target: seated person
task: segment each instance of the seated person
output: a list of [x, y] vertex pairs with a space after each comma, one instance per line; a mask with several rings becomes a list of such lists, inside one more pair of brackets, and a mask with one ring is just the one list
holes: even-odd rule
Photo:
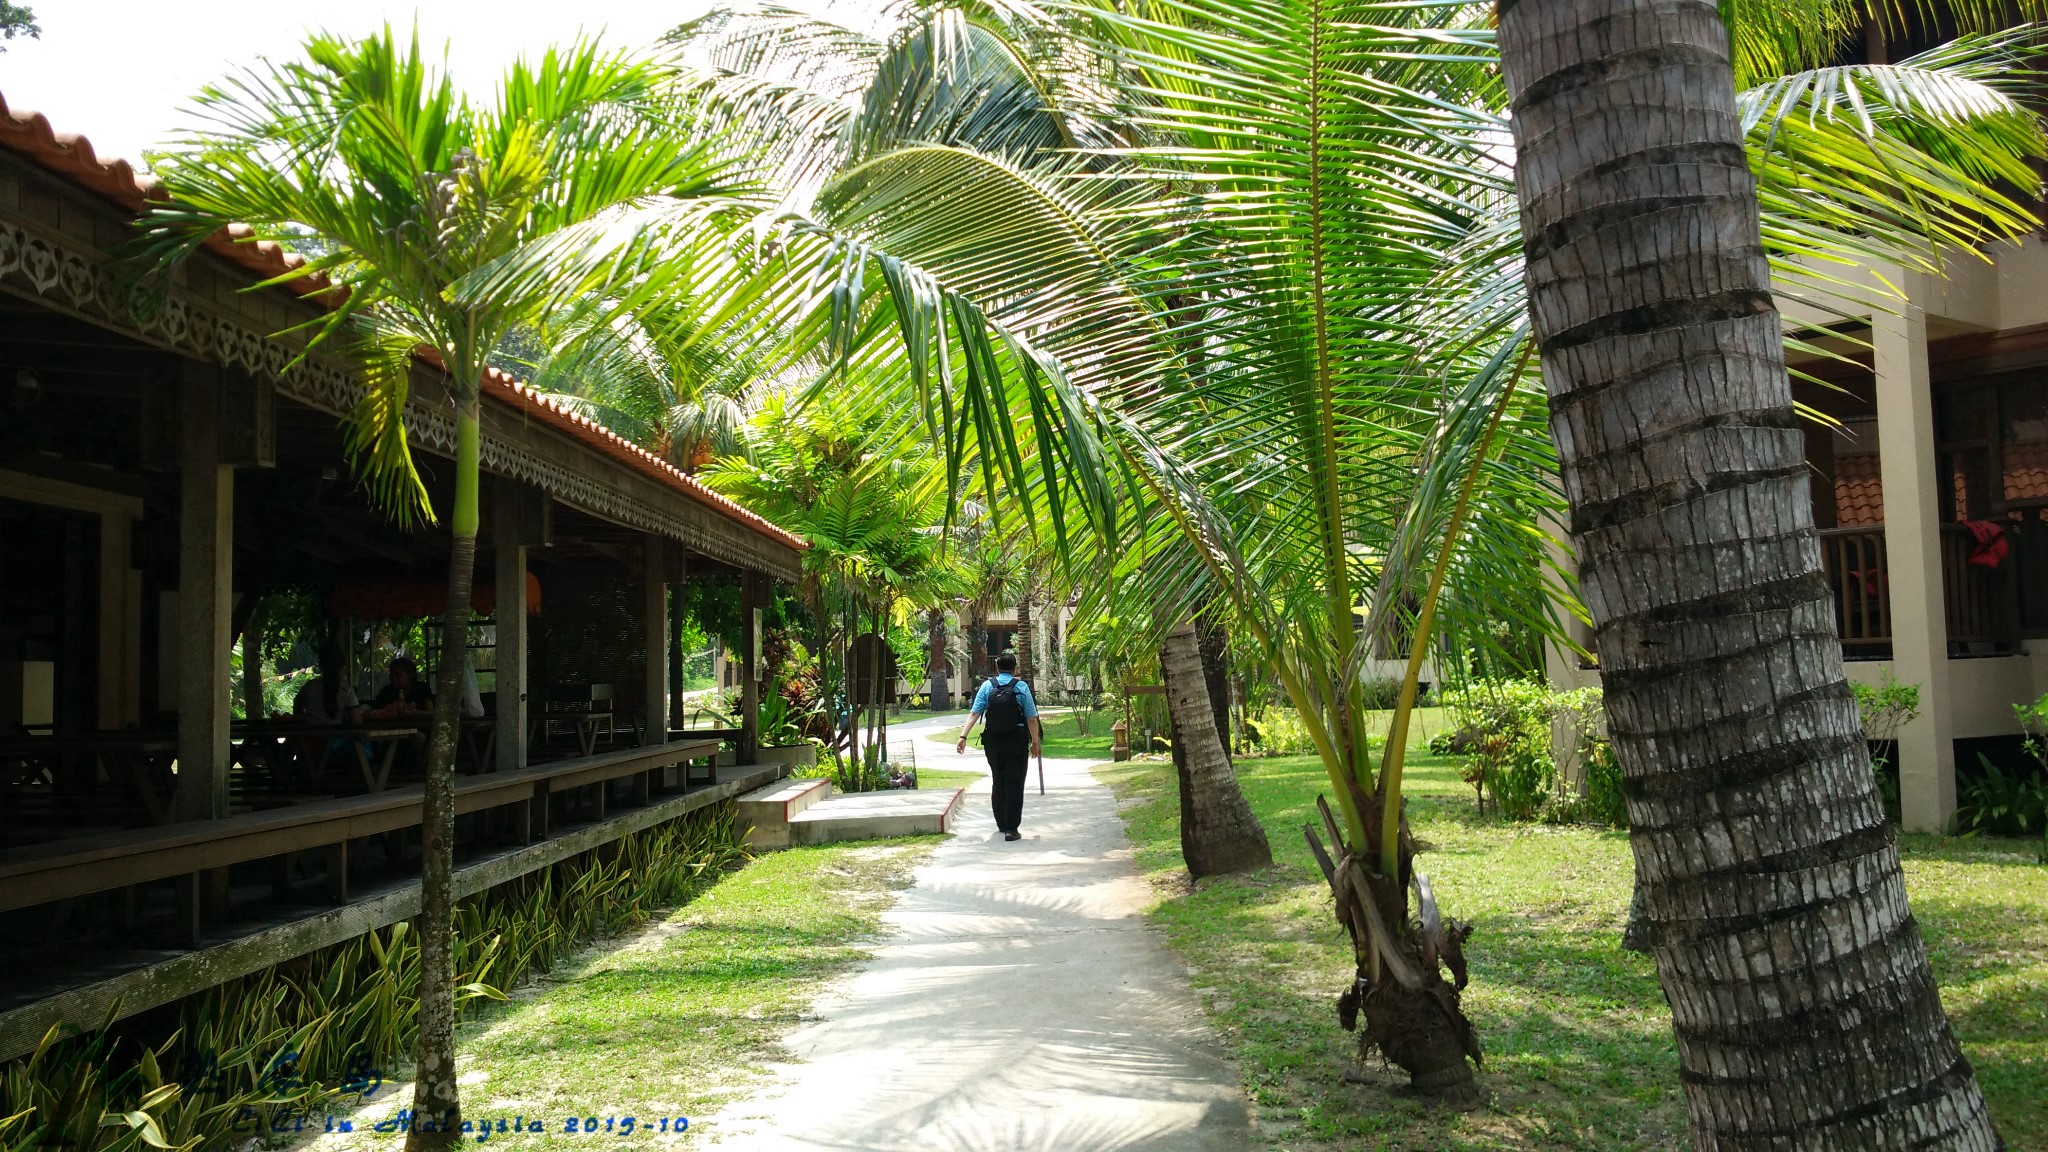
[[322, 660], [320, 673], [302, 686], [294, 700], [292, 714], [298, 721], [317, 726], [353, 725], [361, 722], [363, 710], [356, 695], [339, 671], [339, 662], [331, 657]]
[[374, 697], [369, 715], [374, 718], [386, 719], [432, 711], [433, 694], [420, 679], [415, 663], [408, 657], [396, 657], [389, 663], [389, 683]]

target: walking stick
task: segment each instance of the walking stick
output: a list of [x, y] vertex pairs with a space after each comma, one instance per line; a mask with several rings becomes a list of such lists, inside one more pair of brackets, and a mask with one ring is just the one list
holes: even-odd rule
[[1045, 794], [1044, 767], [1044, 759], [1041, 746], [1038, 758], [1039, 779], [1041, 797]]

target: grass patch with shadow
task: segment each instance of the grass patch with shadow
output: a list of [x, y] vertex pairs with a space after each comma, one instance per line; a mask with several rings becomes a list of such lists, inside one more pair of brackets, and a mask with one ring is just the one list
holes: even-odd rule
[[[1238, 778], [1271, 839], [1277, 863], [1270, 870], [1188, 884], [1179, 850], [1177, 783], [1164, 759], [1100, 765], [1095, 774], [1114, 789], [1140, 866], [1161, 896], [1150, 914], [1185, 964], [1210, 1019], [1236, 1057], [1268, 1147], [1293, 1150], [1660, 1149], [1689, 1146], [1669, 1014], [1650, 960], [1619, 949], [1633, 879], [1626, 834], [1592, 827], [1513, 824], [1478, 815], [1453, 758], [1428, 755], [1418, 734], [1407, 768], [1414, 830], [1428, 847], [1417, 863], [1431, 875], [1445, 913], [1476, 923], [1466, 1004], [1486, 1051], [1483, 1104], [1465, 1111], [1420, 1103], [1401, 1094], [1404, 1075], [1373, 1060], [1358, 1068], [1353, 1037], [1339, 1028], [1333, 1003], [1351, 972], [1349, 950], [1300, 831], [1328, 783], [1319, 761], [1307, 756], [1239, 760]], [[2013, 1148], [2048, 1148], [2048, 869], [2036, 864], [2033, 842], [1904, 837], [1907, 883], [1948, 1008], [2006, 1139]]]
[[[803, 1023], [825, 982], [869, 956], [863, 945], [879, 929], [881, 915], [942, 836], [797, 847], [762, 855], [637, 935], [617, 938], [516, 994], [508, 1008], [464, 1033], [460, 1047], [465, 1117], [543, 1119], [546, 1132], [516, 1139], [520, 1149], [590, 1148], [589, 1140], [606, 1137], [606, 1120], [636, 1117], [636, 1140], [672, 1143], [679, 1137], [654, 1130], [663, 1117], [700, 1119], [765, 1080], [767, 1061], [787, 1058], [779, 1039]], [[399, 1099], [385, 1098], [364, 1113], [372, 1121], [410, 1103], [409, 1086]], [[595, 1117], [597, 1135], [566, 1135], [564, 1123], [570, 1117]], [[353, 1145], [388, 1150], [392, 1135], [359, 1135]]]

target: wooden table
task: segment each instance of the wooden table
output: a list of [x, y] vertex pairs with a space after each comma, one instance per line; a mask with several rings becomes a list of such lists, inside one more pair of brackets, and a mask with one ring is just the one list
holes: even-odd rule
[[[245, 741], [264, 741], [274, 749], [281, 738], [298, 738], [309, 742], [307, 757], [312, 778], [322, 777], [337, 742], [344, 744], [352, 751], [367, 791], [382, 792], [388, 785], [398, 750], [404, 743], [423, 744], [427, 735], [418, 721], [381, 721], [361, 726], [261, 722], [242, 726], [237, 736]], [[265, 752], [274, 769], [278, 763], [273, 753]]]
[[0, 762], [16, 762], [32, 770], [28, 779], [46, 775], [53, 785], [59, 775], [80, 764], [105, 773], [135, 796], [152, 824], [162, 825], [169, 820], [169, 803], [176, 781], [169, 768], [176, 751], [176, 736], [164, 734], [108, 732], [76, 735], [0, 739]]
[[581, 755], [587, 757], [595, 754], [596, 739], [600, 727], [608, 738], [615, 737], [614, 714], [608, 711], [583, 711], [579, 712], [552, 713], [544, 716], [543, 737], [551, 737], [559, 726], [573, 725]]

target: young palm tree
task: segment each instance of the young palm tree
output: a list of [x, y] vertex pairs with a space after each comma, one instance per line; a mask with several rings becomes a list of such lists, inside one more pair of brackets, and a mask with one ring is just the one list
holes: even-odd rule
[[[1732, 55], [1748, 61], [1778, 45], [1731, 34], [1712, 0], [1502, 0], [1501, 53], [1512, 104], [1528, 296], [1598, 649], [1615, 752], [1624, 774], [1643, 920], [1674, 1017], [1695, 1144], [1703, 1149], [1760, 1147], [1994, 1149], [2002, 1146], [1945, 1015], [1903, 887], [1894, 834], [1879, 802], [1824, 583], [1769, 267]], [[1876, 118], [1895, 114], [1915, 77], [1874, 69], [1829, 82], [1868, 85]], [[2006, 115], [2006, 126], [2039, 142], [2031, 116]], [[1855, 17], [1845, 6], [1821, 6], [1819, 16]]]
[[893, 437], [878, 435], [872, 424], [846, 418], [822, 403], [797, 412], [780, 396], [773, 396], [753, 418], [751, 452], [716, 459], [703, 475], [707, 484], [801, 534], [809, 541], [800, 593], [814, 621], [825, 697], [834, 707], [846, 765], [841, 784], [851, 791], [877, 786], [886, 745], [886, 721], [879, 688], [863, 700], [855, 695], [856, 684], [883, 685], [884, 668], [854, 666], [855, 640], [864, 630], [885, 637], [900, 608], [938, 603], [954, 591], [956, 572], [940, 549], [936, 531], [943, 518], [946, 488], [943, 473], [929, 456], [903, 452]]
[[[571, 264], [554, 264], [554, 276], [457, 295], [458, 283], [565, 231], [655, 203], [691, 199], [719, 207], [719, 166], [669, 111], [670, 70], [660, 64], [582, 44], [509, 67], [493, 104], [471, 105], [412, 43], [401, 44], [389, 30], [358, 42], [313, 36], [299, 61], [261, 64], [200, 92], [195, 107], [198, 125], [150, 160], [172, 199], [153, 206], [146, 219], [146, 253], [161, 264], [175, 263], [231, 223], [246, 224], [248, 240], [313, 240], [323, 252], [282, 279], [324, 277], [340, 290], [328, 315], [309, 325], [311, 348], [329, 344], [353, 359], [365, 387], [346, 440], [374, 494], [400, 522], [444, 519], [451, 539], [442, 651], [459, 653], [465, 644], [478, 525], [480, 384], [488, 360], [510, 333], [538, 324], [551, 300], [590, 289]], [[431, 1121], [459, 1117], [453, 1038], [453, 764], [461, 663], [447, 658], [439, 670], [423, 808], [421, 1015], [414, 1113]], [[436, 511], [414, 469], [406, 438], [410, 371], [423, 349], [444, 367], [457, 436], [453, 499]], [[414, 1126], [407, 1146], [446, 1145], [458, 1137], [451, 1124]]]

